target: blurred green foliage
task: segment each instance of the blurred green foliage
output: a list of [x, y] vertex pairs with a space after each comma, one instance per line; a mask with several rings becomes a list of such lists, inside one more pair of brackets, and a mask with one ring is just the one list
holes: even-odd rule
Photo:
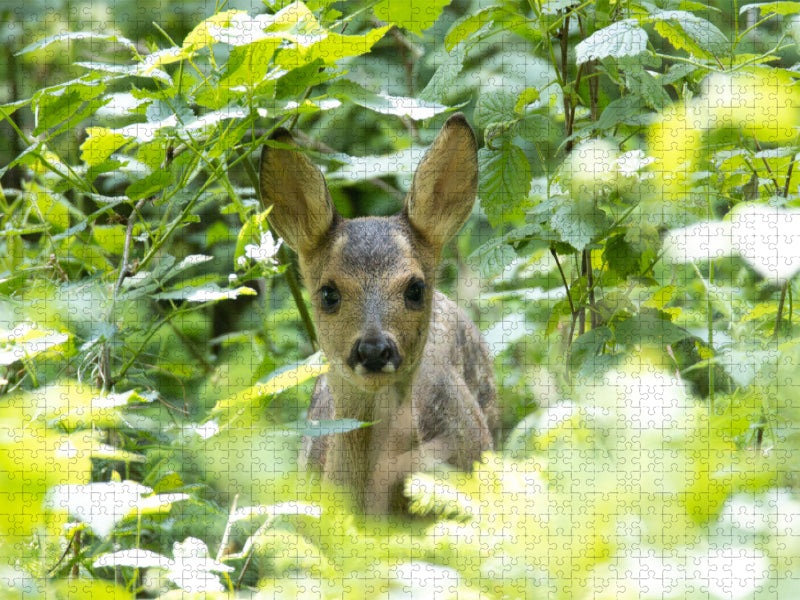
[[[478, 0], [251, 2], [12, 2], [1, 6], [0, 113], [4, 143], [0, 148], [0, 491], [0, 582], [8, 598], [336, 597], [537, 598], [786, 598], [798, 595], [800, 564], [797, 481], [800, 416], [795, 390], [800, 377], [795, 275], [800, 265], [797, 159], [800, 100], [796, 68], [799, 3], [598, 2]], [[339, 495], [296, 469], [311, 381], [324, 370], [288, 253], [268, 231], [253, 169], [261, 146], [276, 126], [290, 127], [327, 175], [337, 207], [346, 217], [397, 211], [415, 164], [451, 109], [466, 112], [480, 139], [480, 207], [444, 258], [439, 283], [475, 317], [494, 353], [505, 427], [504, 444], [468, 473], [443, 470], [412, 476], [405, 485], [413, 517], [371, 521], [347, 513]]]

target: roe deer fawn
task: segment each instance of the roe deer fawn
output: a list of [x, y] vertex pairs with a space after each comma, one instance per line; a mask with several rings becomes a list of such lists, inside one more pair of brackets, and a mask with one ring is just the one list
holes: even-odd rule
[[342, 218], [335, 209], [321, 171], [295, 146], [287, 130], [277, 130], [262, 151], [260, 170], [261, 201], [272, 208], [267, 218], [278, 235], [298, 253], [300, 270], [309, 291], [322, 348], [329, 362], [329, 373], [318, 378], [311, 400], [309, 420], [352, 418], [373, 424], [351, 432], [304, 440], [302, 462], [322, 469], [326, 480], [335, 482], [351, 493], [354, 508], [376, 516], [403, 509], [402, 484], [407, 475], [446, 463], [467, 471], [484, 451], [492, 449], [499, 421], [494, 380], [488, 348], [478, 329], [453, 301], [434, 289], [436, 270], [444, 244], [457, 233], [472, 211], [477, 185], [477, 153], [474, 133], [461, 113], [450, 116], [417, 168], [401, 213], [391, 217]]

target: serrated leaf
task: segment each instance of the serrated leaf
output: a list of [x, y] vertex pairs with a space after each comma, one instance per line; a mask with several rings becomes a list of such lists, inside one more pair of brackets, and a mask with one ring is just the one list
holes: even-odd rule
[[479, 128], [485, 128], [491, 125], [498, 125], [514, 123], [521, 117], [515, 110], [518, 100], [518, 96], [511, 92], [501, 89], [497, 90], [493, 90], [481, 94], [476, 104], [473, 118], [475, 126]]
[[495, 227], [509, 219], [519, 219], [524, 215], [523, 206], [530, 188], [531, 169], [525, 153], [516, 145], [508, 143], [499, 151], [483, 148], [479, 150], [478, 155], [480, 169], [479, 182], [479, 193], [481, 200], [481, 205], [491, 224]]
[[578, 250], [583, 250], [607, 225], [607, 217], [602, 211], [588, 203], [576, 203], [559, 206], [550, 221], [551, 227], [562, 236], [562, 240]]
[[730, 52], [731, 46], [726, 36], [712, 23], [689, 12], [677, 10], [673, 11], [659, 11], [646, 20], [654, 23], [655, 30], [678, 50], [684, 49], [691, 54], [705, 58], [713, 58], [717, 56], [727, 56]]
[[90, 166], [94, 166], [98, 165], [108, 158], [111, 154], [130, 139], [121, 133], [109, 129], [104, 127], [90, 127], [86, 130], [88, 137], [80, 147], [81, 153], [81, 159]]
[[635, 56], [645, 51], [647, 43], [647, 34], [634, 19], [626, 19], [612, 24], [595, 32], [586, 39], [577, 44], [575, 50], [577, 64], [581, 64], [594, 60], [600, 60], [607, 57], [618, 58], [626, 56]]
[[414, 33], [419, 34], [433, 25], [442, 12], [445, 6], [449, 5], [451, 0], [382, 0], [374, 6], [374, 14], [380, 19], [406, 29]]
[[99, 33], [82, 31], [83, 32], [69, 32], [52, 35], [27, 46], [14, 55], [18, 56], [39, 50], [57, 41], [65, 41], [87, 39], [99, 40], [121, 44], [133, 52], [136, 53], [136, 46], [132, 41], [122, 36], [115, 34], [103, 34]]
[[330, 89], [329, 93], [333, 95], [344, 96], [356, 104], [382, 114], [401, 116], [405, 116], [413, 120], [426, 120], [449, 109], [445, 106], [437, 103], [407, 97], [391, 96], [384, 93], [374, 93], [349, 80], [338, 80]]
[[741, 6], [739, 13], [741, 15], [752, 9], [758, 9], [762, 17], [771, 13], [782, 15], [787, 15], [800, 13], [800, 2], [788, 1], [780, 1], [776, 2], [770, 2], [758, 4], [749, 4]]

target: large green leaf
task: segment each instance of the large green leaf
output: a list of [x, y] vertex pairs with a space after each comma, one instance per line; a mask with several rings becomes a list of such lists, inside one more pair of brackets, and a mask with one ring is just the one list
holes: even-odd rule
[[496, 227], [508, 219], [517, 220], [524, 215], [523, 208], [530, 188], [531, 170], [528, 160], [521, 148], [511, 143], [506, 143], [500, 150], [480, 149], [478, 155], [480, 169], [479, 184], [479, 194], [481, 198], [481, 204], [491, 224]]
[[98, 165], [108, 158], [112, 153], [128, 141], [130, 138], [123, 134], [104, 127], [89, 127], [86, 131], [88, 137], [80, 147], [81, 151], [81, 159], [90, 166], [94, 166]]
[[375, 15], [380, 19], [406, 29], [414, 33], [419, 34], [433, 25], [440, 15], [445, 6], [449, 5], [451, 0], [380, 0], [374, 7]]
[[575, 51], [577, 64], [580, 64], [609, 57], [618, 58], [625, 56], [636, 56], [646, 50], [647, 38], [646, 33], [634, 19], [624, 19], [597, 31], [576, 45]]
[[726, 56], [731, 52], [732, 47], [725, 34], [710, 22], [686, 11], [676, 10], [672, 11], [659, 11], [646, 20], [652, 22], [656, 31], [665, 38], [678, 50], [685, 50], [691, 54], [709, 59], [721, 56]]

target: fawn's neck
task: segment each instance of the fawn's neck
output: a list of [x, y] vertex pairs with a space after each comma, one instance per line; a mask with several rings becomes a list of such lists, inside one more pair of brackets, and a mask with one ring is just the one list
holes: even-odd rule
[[[332, 462], [326, 468], [326, 476], [352, 495], [354, 507], [372, 506], [371, 512], [388, 510], [390, 490], [378, 490], [377, 494], [385, 496], [380, 498], [366, 498], [368, 485], [374, 478], [376, 464], [384, 461], [387, 455], [392, 456], [407, 451], [417, 442], [411, 407], [411, 378], [398, 385], [386, 386], [375, 391], [367, 391], [354, 385], [347, 380], [329, 375], [329, 385], [334, 401], [335, 419], [349, 418], [372, 424], [343, 434], [336, 435], [327, 460]], [[374, 496], [376, 491], [372, 490], [370, 495]]]

